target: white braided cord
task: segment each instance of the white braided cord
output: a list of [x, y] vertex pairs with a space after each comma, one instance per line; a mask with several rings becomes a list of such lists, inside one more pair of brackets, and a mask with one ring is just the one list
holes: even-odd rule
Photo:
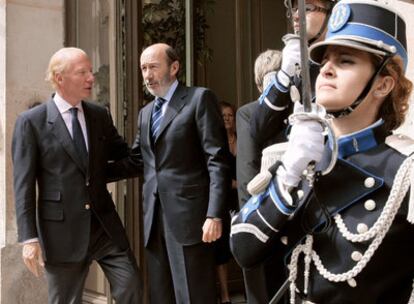
[[395, 217], [410, 186], [410, 180], [409, 175], [411, 171], [413, 163], [413, 158], [409, 157], [403, 162], [395, 177], [393, 185], [390, 191], [390, 194], [381, 214], [373, 226], [366, 232], [359, 234], [351, 233], [345, 225], [340, 214], [337, 214], [334, 218], [339, 230], [346, 240], [353, 242], [363, 242], [371, 239], [378, 234], [381, 229], [388, 229]]
[[[359, 234], [353, 234], [348, 230], [339, 214], [334, 217], [337, 226], [344, 238], [351, 242], [362, 242], [373, 238], [372, 242], [367, 249], [361, 259], [355, 266], [346, 272], [336, 274], [332, 273], [326, 269], [317, 253], [312, 248], [314, 238], [310, 235], [306, 235], [306, 243], [296, 246], [292, 253], [291, 260], [289, 264], [290, 300], [291, 304], [295, 304], [297, 270], [299, 255], [304, 252], [305, 256], [304, 290], [306, 295], [308, 287], [310, 261], [308, 260], [310, 256], [320, 274], [329, 281], [334, 282], [343, 282], [356, 277], [365, 267], [371, 259], [377, 249], [381, 244], [385, 236], [389, 230], [405, 196], [410, 186], [410, 181], [409, 174], [413, 169], [414, 159], [412, 155], [402, 163], [396, 175], [387, 201], [378, 219], [375, 223], [367, 232]], [[414, 304], [414, 283], [413, 288], [408, 304]]]
[[305, 249], [305, 256], [304, 260], [305, 260], [304, 280], [304, 294], [307, 295], [308, 291], [309, 284], [310, 270], [310, 265], [312, 261], [312, 256], [311, 258], [313, 243], [313, 237], [310, 236], [306, 238]]
[[293, 251], [291, 256], [291, 260], [288, 266], [289, 270], [289, 278], [288, 278], [290, 282], [290, 304], [295, 304], [296, 286], [297, 270], [297, 266], [298, 260], [300, 253], [301, 253], [305, 251], [305, 245], [297, 245]]

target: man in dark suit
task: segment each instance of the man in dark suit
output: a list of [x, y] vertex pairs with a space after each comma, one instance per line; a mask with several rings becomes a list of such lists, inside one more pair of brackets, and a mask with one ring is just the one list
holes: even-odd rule
[[130, 249], [126, 234], [106, 186], [107, 180], [112, 177], [106, 174], [108, 162], [123, 158], [128, 154], [128, 147], [116, 130], [106, 109], [96, 105], [82, 101], [90, 96], [94, 79], [89, 58], [82, 50], [75, 48], [62, 48], [54, 54], [49, 63], [47, 78], [57, 91], [49, 101], [21, 114], [17, 119], [14, 132], [12, 148], [14, 171], [14, 184], [18, 231], [18, 240], [23, 243], [23, 259], [29, 270], [38, 276], [44, 266], [48, 285], [49, 303], [81, 303], [83, 288], [91, 261], [96, 260], [103, 270], [110, 284], [112, 295], [119, 304], [141, 303], [140, 279], [135, 259]]
[[[237, 114], [236, 124], [238, 137], [237, 146], [237, 171], [238, 193], [240, 208], [242, 208], [251, 195], [247, 192], [247, 184], [260, 172], [261, 158], [263, 149], [272, 144], [286, 140], [282, 132], [276, 134], [265, 143], [259, 143], [251, 134], [250, 121], [252, 116], [260, 105], [258, 101], [253, 101], [239, 108]], [[243, 268], [243, 271], [247, 300], [249, 304], [257, 304], [268, 303], [280, 284], [279, 279], [281, 277], [276, 268], [274, 258], [269, 260], [254, 267], [247, 269]], [[276, 50], [266, 50], [257, 57], [254, 67], [255, 81], [258, 91], [262, 93], [264, 87], [267, 87], [268, 82], [271, 77], [280, 67], [282, 56], [281, 52]]]
[[[244, 205], [251, 196], [247, 190], [247, 185], [260, 171], [262, 150], [272, 144], [286, 140], [286, 138], [278, 138], [283, 135], [274, 136], [266, 142], [262, 143], [258, 142], [251, 134], [250, 122], [252, 116], [260, 105], [258, 99], [242, 106], [237, 110], [236, 117], [236, 128], [240, 138], [238, 138], [237, 145], [238, 154], [237, 157], [237, 167], [238, 194], [240, 209]], [[273, 50], [269, 49], [259, 54], [255, 61], [254, 68], [255, 83], [259, 93], [263, 93], [263, 88], [267, 86], [268, 82], [280, 67], [282, 57], [282, 53], [277, 50]]]
[[[215, 95], [209, 89], [183, 86], [176, 80], [179, 67], [179, 58], [174, 50], [168, 45], [159, 43], [150, 46], [144, 50], [141, 56], [141, 70], [147, 89], [156, 98], [140, 111], [138, 119], [138, 132], [132, 149], [137, 158], [135, 163], [143, 164], [144, 174], [143, 196], [144, 204], [144, 239], [150, 286], [150, 303], [215, 303], [215, 267], [213, 251], [210, 243], [221, 237], [222, 226], [221, 219], [224, 215], [225, 209], [226, 189], [230, 188], [226, 161], [227, 145], [223, 123]], [[133, 166], [125, 166], [125, 170], [135, 170]]]

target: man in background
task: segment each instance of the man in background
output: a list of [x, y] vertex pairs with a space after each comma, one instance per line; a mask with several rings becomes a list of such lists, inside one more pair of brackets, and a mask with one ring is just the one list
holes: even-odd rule
[[[250, 120], [257, 107], [260, 107], [259, 101], [253, 101], [239, 108], [237, 114], [236, 122], [238, 138], [237, 143], [237, 153], [236, 163], [238, 187], [238, 193], [240, 208], [246, 203], [250, 196], [247, 190], [247, 185], [260, 171], [261, 158], [263, 149], [277, 141], [276, 137], [270, 139], [263, 144], [258, 143], [252, 136], [250, 130]], [[278, 285], [278, 280], [279, 275], [275, 270], [274, 264], [270, 261], [249, 269], [243, 269], [247, 302], [252, 304], [259, 303], [268, 303], [272, 296], [276, 292]], [[276, 50], [268, 50], [258, 55], [254, 67], [255, 81], [258, 91], [263, 93], [263, 87], [267, 87], [268, 82], [273, 74], [280, 68], [282, 53]]]

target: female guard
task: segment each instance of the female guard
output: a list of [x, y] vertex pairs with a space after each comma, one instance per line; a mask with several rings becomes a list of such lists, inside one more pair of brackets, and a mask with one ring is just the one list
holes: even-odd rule
[[[291, 303], [365, 303], [407, 303], [414, 300], [412, 292], [414, 273], [414, 199], [406, 195], [414, 165], [414, 159], [408, 155], [414, 150], [413, 141], [391, 136], [391, 132], [402, 124], [407, 110], [412, 84], [404, 75], [407, 62], [405, 24], [402, 18], [389, 6], [370, 0], [342, 0], [336, 5], [330, 18], [327, 35], [324, 41], [314, 44], [310, 49], [310, 58], [321, 65], [315, 88], [317, 109], [326, 109], [338, 144], [338, 153], [333, 152], [334, 138], [325, 138], [322, 125], [316, 120], [297, 116], [290, 135], [288, 148], [281, 162], [272, 167], [273, 178], [265, 192], [251, 198], [232, 223], [231, 244], [236, 260], [244, 267], [249, 267], [272, 254], [285, 254], [287, 284]], [[334, 157], [335, 165], [328, 174], [321, 174]]]

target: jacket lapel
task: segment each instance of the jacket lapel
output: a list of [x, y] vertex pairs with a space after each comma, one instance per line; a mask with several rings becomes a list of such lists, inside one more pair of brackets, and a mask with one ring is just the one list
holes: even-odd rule
[[150, 154], [150, 155], [151, 156], [146, 158], [152, 167], [155, 167], [155, 164], [153, 147], [150, 130], [151, 128], [151, 116], [154, 102], [151, 103], [151, 104], [143, 108], [142, 111], [140, 118], [140, 124], [139, 128], [140, 136], [140, 144], [141, 148], [145, 153]]
[[62, 117], [59, 112], [57, 107], [52, 99], [50, 99], [47, 104], [47, 117], [48, 127], [50, 128], [50, 132], [54, 135], [57, 140], [63, 147], [67, 153], [86, 175], [86, 165], [82, 161], [75, 147], [69, 132]]
[[187, 88], [180, 84], [177, 87], [177, 88], [167, 106], [167, 108], [161, 123], [158, 135], [155, 141], [156, 143], [164, 131], [171, 122], [181, 110], [184, 105], [185, 105], [187, 101], [185, 97], [187, 96]]
[[[321, 176], [319, 182], [315, 184], [315, 192], [318, 200], [324, 203], [330, 215], [334, 215], [361, 200], [365, 197], [376, 191], [384, 185], [384, 180], [381, 178], [356, 166], [350, 162], [340, 159], [338, 159], [334, 169], [331, 173], [326, 176]], [[372, 180], [372, 186], [366, 186], [368, 180]], [[316, 219], [324, 217], [321, 216], [316, 216], [314, 221], [321, 223]], [[326, 191], [326, 189], [335, 189], [335, 191]], [[315, 211], [315, 214], [319, 213]]]
[[145, 141], [149, 145], [151, 145], [151, 136], [150, 132], [151, 126], [151, 116], [154, 102], [151, 102], [153, 103], [149, 106], [143, 108], [142, 113], [141, 119], [142, 119], [140, 126], [140, 135], [141, 141]]
[[[151, 118], [152, 110], [154, 106], [154, 101], [148, 106], [143, 108], [142, 110], [140, 126], [140, 135], [141, 147], [152, 147], [151, 132]], [[150, 148], [151, 152], [153, 151]]]

